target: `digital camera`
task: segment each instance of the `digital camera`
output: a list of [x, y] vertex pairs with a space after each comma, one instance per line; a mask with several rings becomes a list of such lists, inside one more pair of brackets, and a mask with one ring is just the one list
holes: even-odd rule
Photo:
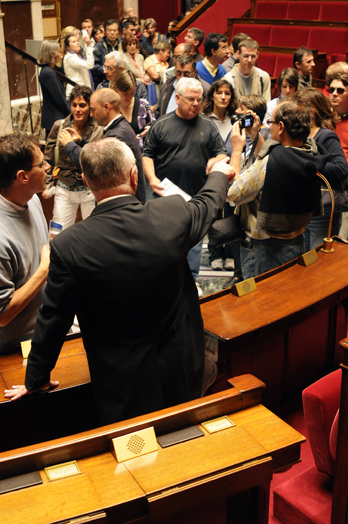
[[242, 128], [252, 127], [254, 123], [254, 118], [252, 114], [248, 113], [240, 113], [238, 114], [232, 115], [231, 120], [232, 125], [234, 125], [238, 120], [240, 123], [240, 130], [244, 129]]

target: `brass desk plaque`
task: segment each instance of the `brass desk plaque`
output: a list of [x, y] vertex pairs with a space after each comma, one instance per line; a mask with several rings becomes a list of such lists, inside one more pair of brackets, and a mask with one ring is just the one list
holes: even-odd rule
[[213, 433], [236, 426], [236, 425], [228, 416], [224, 416], [209, 421], [203, 422], [201, 424], [209, 433]]
[[312, 250], [308, 252], [303, 254], [299, 259], [299, 264], [304, 266], [307, 267], [319, 261], [318, 256], [316, 249], [312, 249]]
[[28, 356], [30, 352], [31, 348], [31, 340], [27, 340], [20, 343], [21, 347], [22, 354], [23, 358], [24, 359], [28, 358]]
[[158, 450], [158, 445], [155, 434], [154, 427], [150, 427], [143, 430], [112, 439], [117, 462], [121, 462], [153, 452]]
[[253, 277], [233, 285], [231, 289], [231, 293], [239, 297], [241, 297], [249, 294], [258, 290], [256, 285], [255, 280]]
[[76, 461], [72, 461], [61, 464], [45, 468], [45, 472], [47, 476], [49, 481], [52, 481], [67, 477], [76, 475], [81, 474], [80, 469]]

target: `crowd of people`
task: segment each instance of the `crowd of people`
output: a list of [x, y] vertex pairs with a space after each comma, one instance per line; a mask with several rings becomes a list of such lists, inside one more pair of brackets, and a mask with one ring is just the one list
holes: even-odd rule
[[[239, 224], [238, 239], [230, 236], [211, 246], [209, 259], [213, 270], [235, 270], [229, 285], [253, 277], [285, 263], [319, 245], [326, 235], [331, 211], [330, 196], [317, 172], [322, 173], [333, 187], [336, 206], [331, 233], [338, 234], [347, 205], [348, 149], [348, 64], [339, 61], [327, 68], [325, 92], [311, 87], [315, 62], [312, 51], [303, 46], [294, 52], [293, 67], [281, 70], [272, 99], [270, 74], [257, 66], [259, 45], [249, 34], [238, 33], [229, 46], [225, 35], [189, 27], [182, 43], [177, 44], [172, 32], [177, 21], [169, 21], [167, 35], [161, 34], [153, 17], [140, 23], [132, 8], [126, 8], [124, 19], [94, 23], [89, 19], [82, 21], [81, 30], [71, 26], [64, 29], [58, 42], [43, 41], [38, 60], [42, 67], [39, 78], [43, 94], [42, 125], [47, 137], [43, 154], [33, 138], [13, 135], [0, 138], [0, 221], [7, 232], [1, 242], [0, 297], [0, 348], [9, 351], [34, 334], [32, 355], [29, 359], [26, 384], [5, 393], [14, 400], [47, 384], [57, 386], [49, 380], [65, 335], [77, 313], [87, 353], [102, 422], [106, 423], [198, 397], [202, 386], [203, 334], [198, 298], [203, 293], [196, 280], [199, 273], [203, 238], [217, 220], [232, 219]], [[53, 221], [62, 225], [63, 232], [52, 242], [51, 261], [36, 193], [42, 191], [44, 199], [54, 196]], [[147, 396], [137, 405], [135, 399], [144, 384], [144, 375], [152, 383]], [[162, 198], [168, 179], [182, 196]], [[36, 321], [49, 265], [50, 273], [43, 306]], [[97, 317], [101, 338], [97, 344], [92, 324]], [[55, 73], [55, 69], [67, 75], [65, 87]], [[83, 221], [73, 226], [79, 205]], [[100, 346], [103, 363], [94, 349]], [[30, 249], [24, 239], [33, 237]], [[16, 227], [11, 230], [11, 222], [16, 216]], [[110, 356], [116, 346], [117, 360]], [[115, 390], [113, 376], [121, 386]]]

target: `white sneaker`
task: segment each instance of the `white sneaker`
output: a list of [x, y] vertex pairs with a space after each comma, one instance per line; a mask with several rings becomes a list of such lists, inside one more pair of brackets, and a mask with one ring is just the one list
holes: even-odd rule
[[226, 258], [224, 264], [225, 269], [228, 270], [233, 270], [235, 268], [234, 259], [232, 258]]
[[199, 298], [201, 298], [203, 296], [203, 292], [200, 286], [197, 282], [195, 282]]
[[211, 266], [213, 270], [223, 270], [224, 268], [224, 264], [222, 259], [220, 258], [221, 259], [217, 259], [211, 262]]

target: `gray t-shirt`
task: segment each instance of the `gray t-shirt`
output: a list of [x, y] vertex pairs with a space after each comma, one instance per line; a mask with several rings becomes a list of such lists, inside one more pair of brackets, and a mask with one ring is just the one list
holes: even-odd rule
[[[35, 194], [24, 209], [12, 204], [0, 196], [0, 226], [1, 230], [0, 243], [0, 314], [4, 312], [15, 291], [24, 285], [33, 275], [38, 268], [40, 261], [40, 255], [43, 245], [48, 244], [48, 232], [47, 225], [39, 198]], [[30, 339], [33, 333], [39, 308], [43, 301], [44, 285], [31, 302], [8, 324], [0, 329], [0, 348], [18, 343], [24, 340]]]

